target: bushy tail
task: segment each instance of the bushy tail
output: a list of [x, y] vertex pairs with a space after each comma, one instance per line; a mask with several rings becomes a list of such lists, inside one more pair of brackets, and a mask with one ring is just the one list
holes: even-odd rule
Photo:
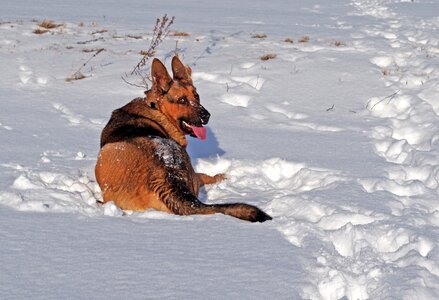
[[225, 204], [207, 205], [207, 207], [214, 210], [215, 212], [220, 213], [244, 220], [252, 222], [264, 222], [268, 220], [272, 220], [273, 218], [260, 209], [258, 207], [242, 203], [231, 203], [229, 204]]
[[158, 194], [161, 200], [174, 214], [181, 215], [206, 214], [211, 214], [220, 213], [251, 222], [264, 222], [271, 219], [273, 218], [258, 208], [254, 206], [242, 203], [216, 204], [209, 205], [201, 202], [199, 200], [187, 187], [184, 183], [173, 178], [168, 186], [156, 186], [155, 192]]

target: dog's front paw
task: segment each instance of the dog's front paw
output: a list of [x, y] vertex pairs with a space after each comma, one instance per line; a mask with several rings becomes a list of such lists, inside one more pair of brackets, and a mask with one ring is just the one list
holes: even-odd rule
[[203, 173], [199, 173], [197, 174], [200, 180], [201, 184], [201, 185], [212, 184], [218, 183], [226, 179], [226, 178], [225, 174], [221, 173], [214, 176], [210, 176]]
[[227, 176], [223, 173], [218, 173], [220, 174], [215, 174], [217, 175], [213, 176], [214, 180], [214, 183], [218, 183], [223, 181], [227, 179]]

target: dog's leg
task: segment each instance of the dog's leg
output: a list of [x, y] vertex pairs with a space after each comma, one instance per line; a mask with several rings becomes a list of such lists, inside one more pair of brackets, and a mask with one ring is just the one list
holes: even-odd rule
[[206, 174], [202, 173], [197, 173], [198, 179], [199, 177], [200, 186], [202, 186], [208, 184], [213, 184], [218, 183], [226, 179], [226, 178], [225, 174], [219, 173], [221, 174], [217, 174], [214, 176], [210, 176]]
[[232, 216], [244, 220], [252, 222], [262, 222], [273, 219], [270, 216], [258, 208], [254, 206], [242, 203], [218, 204], [208, 205], [201, 202], [198, 199], [189, 189], [184, 181], [179, 177], [170, 175], [165, 182], [161, 181], [161, 184], [153, 185], [152, 188], [156, 194], [169, 210], [175, 214], [180, 215], [207, 214], [211, 214], [220, 213]]

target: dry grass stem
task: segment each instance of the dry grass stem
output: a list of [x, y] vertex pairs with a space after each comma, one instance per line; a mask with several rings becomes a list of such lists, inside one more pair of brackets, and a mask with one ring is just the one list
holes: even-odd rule
[[101, 29], [99, 30], [94, 31], [90, 34], [94, 35], [97, 34], [100, 34], [108, 32], [108, 30], [106, 29]]
[[174, 16], [169, 20], [166, 13], [161, 19], [157, 18], [155, 26], [153, 32], [153, 34], [149, 48], [145, 51], [142, 59], [134, 68], [131, 74], [141, 75], [141, 69], [145, 66], [148, 59], [153, 56], [156, 48], [166, 37], [170, 31], [170, 27], [174, 22], [175, 18]]
[[[387, 103], [388, 104], [392, 101], [401, 90], [398, 90], [392, 94], [383, 98], [375, 103], [370, 109], [371, 110], [373, 110], [375, 106], [384, 101], [384, 100], [388, 100]], [[369, 105], [371, 101], [372, 100], [369, 100], [366, 105], [366, 109], [368, 109]]]
[[91, 48], [86, 48], [82, 49], [82, 52], [87, 53], [102, 51], [101, 52], [105, 49], [102, 49], [98, 48], [100, 49], [93, 48], [95, 49]]
[[144, 37], [141, 35], [128, 34], [127, 36], [126, 34], [126, 37], [134, 39], [141, 39]]
[[92, 55], [86, 62], [82, 64], [80, 68], [71, 75], [65, 79], [68, 83], [70, 81], [83, 79], [87, 77], [81, 73], [81, 69], [87, 65], [90, 61], [106, 49], [102, 48], [95, 51], [97, 52]]
[[[152, 81], [149, 75], [142, 74], [145, 72], [142, 72], [149, 58], [154, 56], [156, 52], [156, 49], [164, 40], [170, 33], [170, 27], [174, 22], [175, 18], [174, 16], [169, 19], [166, 13], [161, 19], [157, 17], [150, 44], [148, 50], [141, 50], [140, 53], [143, 56], [139, 63], [135, 66], [129, 75], [125, 73], [125, 74], [122, 78], [124, 82], [130, 85], [143, 88], [148, 89], [148, 82]], [[133, 84], [126, 79], [131, 75], [136, 75], [141, 77], [142, 81], [142, 85]]]
[[94, 42], [105, 39], [102, 37], [101, 37], [94, 39], [85, 41], [81, 41], [77, 42], [77, 44], [81, 44], [81, 45], [90, 43]]

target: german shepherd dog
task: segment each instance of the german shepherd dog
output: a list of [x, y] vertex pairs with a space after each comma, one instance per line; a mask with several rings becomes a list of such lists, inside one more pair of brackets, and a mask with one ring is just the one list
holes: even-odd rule
[[273, 219], [257, 207], [242, 203], [220, 204], [204, 204], [197, 198], [200, 187], [206, 184], [214, 184], [226, 178], [222, 173], [212, 176], [195, 172], [186, 149], [187, 141], [185, 135], [206, 139], [206, 129], [202, 126], [207, 124], [210, 116], [209, 112], [200, 104], [199, 96], [192, 82], [190, 66], [184, 66], [176, 55], [172, 60], [173, 79], [159, 59], [154, 59], [152, 63], [152, 88], [145, 92], [145, 98], [137, 98], [113, 112], [110, 120], [103, 130], [101, 137], [101, 148], [95, 170], [97, 181], [103, 193], [103, 202], [113, 201], [119, 207], [124, 210], [142, 211], [152, 209], [178, 215], [207, 214], [220, 213], [253, 222], [263, 222]]

